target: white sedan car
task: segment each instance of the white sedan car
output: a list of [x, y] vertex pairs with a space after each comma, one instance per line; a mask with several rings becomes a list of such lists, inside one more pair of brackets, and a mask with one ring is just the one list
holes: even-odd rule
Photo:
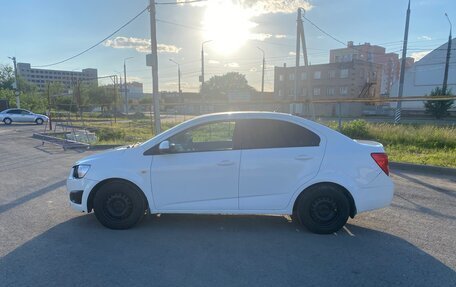
[[97, 218], [106, 227], [114, 229], [127, 229], [138, 223], [146, 213], [253, 214], [268, 214], [291, 215], [311, 231], [317, 233], [332, 233], [343, 227], [349, 216], [353, 217], [358, 213], [388, 206], [392, 200], [394, 187], [388, 171], [388, 159], [382, 145], [376, 142], [353, 140], [323, 125], [292, 115], [268, 112], [235, 112], [200, 116], [176, 126], [139, 145], [120, 148], [87, 157], [75, 163], [66, 182], [71, 206], [79, 211], [86, 212], [94, 211]]
[[30, 111], [23, 109], [11, 108], [13, 109], [8, 109], [1, 112], [0, 113], [0, 119], [4, 124], [9, 125], [13, 122], [33, 122], [39, 125], [43, 124], [43, 122], [47, 122], [49, 119], [46, 115], [36, 114]]

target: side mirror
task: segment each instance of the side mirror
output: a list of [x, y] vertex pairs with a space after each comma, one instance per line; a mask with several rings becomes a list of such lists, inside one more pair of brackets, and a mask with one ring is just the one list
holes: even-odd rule
[[168, 140], [164, 140], [166, 141], [162, 141], [159, 145], [159, 152], [162, 153], [166, 153], [170, 151], [170, 144]]

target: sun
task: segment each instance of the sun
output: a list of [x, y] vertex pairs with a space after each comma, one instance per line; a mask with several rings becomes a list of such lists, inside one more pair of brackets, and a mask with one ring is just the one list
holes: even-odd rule
[[230, 54], [238, 50], [249, 40], [250, 34], [250, 29], [256, 25], [250, 21], [251, 16], [248, 10], [245, 9], [238, 4], [233, 3], [231, 0], [220, 1], [210, 1], [206, 8], [203, 20], [204, 33], [204, 38], [208, 40], [212, 40], [211, 47], [218, 52], [224, 54]]

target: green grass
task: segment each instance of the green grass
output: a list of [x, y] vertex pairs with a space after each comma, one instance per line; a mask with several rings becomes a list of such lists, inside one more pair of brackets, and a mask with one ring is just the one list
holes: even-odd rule
[[[350, 137], [356, 139], [364, 139], [378, 141], [384, 145], [391, 161], [415, 163], [419, 164], [443, 166], [456, 168], [456, 126], [411, 125], [405, 124], [398, 125], [383, 123], [376, 124], [367, 122], [360, 120], [348, 122], [343, 124], [341, 132]], [[335, 122], [325, 123], [332, 128], [336, 129], [337, 125]]]
[[[405, 124], [398, 125], [383, 123], [368, 123], [362, 120], [356, 120], [349, 122], [344, 122], [342, 128], [341, 132], [350, 137], [356, 139], [362, 139], [378, 141], [384, 145], [391, 161], [415, 163], [419, 164], [432, 165], [456, 168], [456, 126], [411, 125]], [[123, 145], [146, 141], [153, 136], [152, 129], [152, 124], [150, 119], [142, 119], [129, 122], [108, 123], [92, 122], [84, 122], [86, 126], [97, 128], [96, 133], [99, 140], [96, 144], [115, 144]], [[167, 130], [178, 123], [162, 122], [162, 129]], [[337, 122], [326, 122], [325, 124], [334, 129], [337, 129]], [[82, 122], [75, 122], [74, 125], [82, 125]]]

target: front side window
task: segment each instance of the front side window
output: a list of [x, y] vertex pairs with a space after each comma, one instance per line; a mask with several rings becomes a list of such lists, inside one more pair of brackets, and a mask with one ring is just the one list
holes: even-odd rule
[[240, 123], [239, 132], [242, 149], [264, 149], [277, 148], [298, 147], [319, 146], [320, 140], [319, 136], [304, 127], [289, 122], [277, 120], [263, 119], [256, 119], [252, 120], [243, 120], [238, 123]]
[[16, 109], [12, 110], [11, 110], [6, 113], [10, 114], [21, 114], [21, 111]]
[[168, 141], [170, 142], [171, 152], [176, 153], [194, 152], [215, 151], [232, 150], [234, 147], [233, 140], [234, 130], [236, 125], [234, 121], [225, 121], [223, 122], [215, 122], [194, 127], [179, 133], [169, 138]]

